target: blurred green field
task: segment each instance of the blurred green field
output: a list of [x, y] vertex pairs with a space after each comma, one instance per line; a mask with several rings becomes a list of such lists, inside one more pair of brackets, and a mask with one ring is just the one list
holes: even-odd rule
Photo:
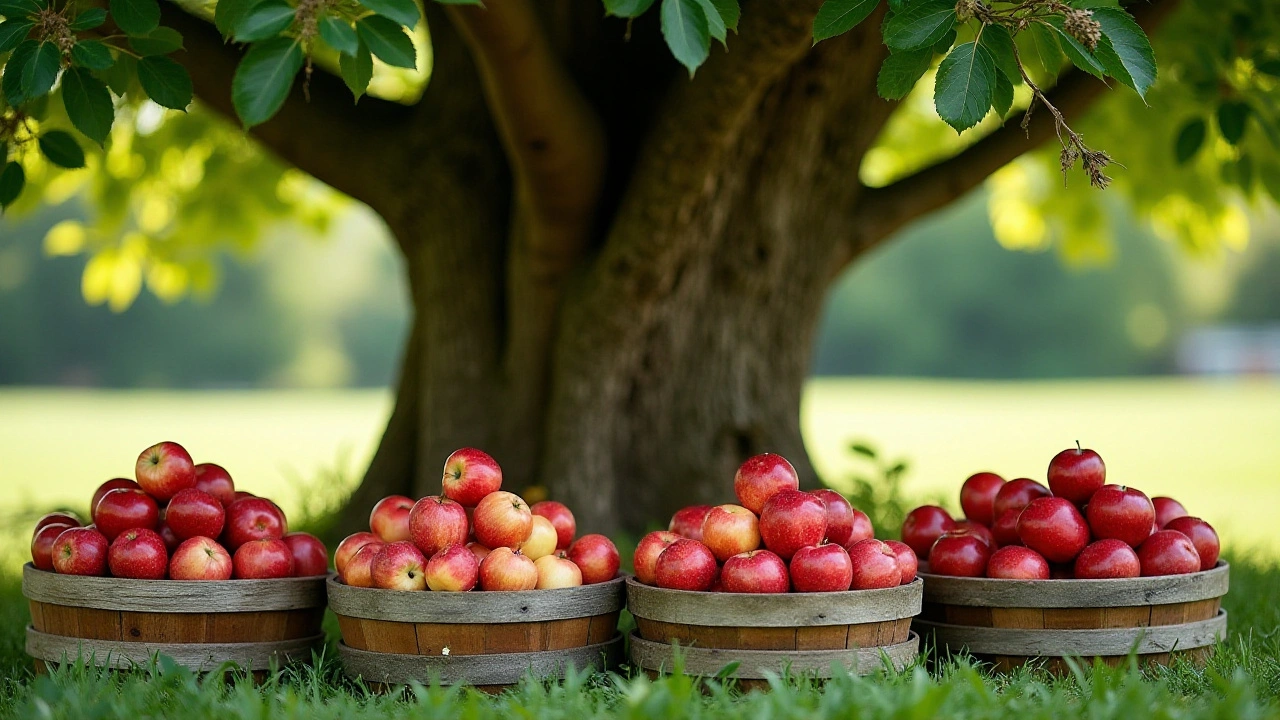
[[[818, 470], [837, 487], [861, 466], [847, 448], [850, 441], [865, 441], [889, 456], [909, 461], [906, 488], [911, 494], [950, 493], [969, 473], [982, 469], [1042, 479], [1049, 457], [1077, 439], [1104, 454], [1111, 480], [1134, 485], [1152, 494], [1174, 495], [1218, 527], [1229, 540], [1280, 556], [1280, 535], [1275, 530], [1276, 507], [1280, 507], [1280, 382], [1225, 382], [1173, 379], [995, 383], [921, 380], [818, 379], [808, 386], [803, 409], [804, 430]], [[390, 407], [390, 396], [382, 391], [227, 391], [189, 392], [0, 389], [0, 515], [24, 509], [66, 506], [83, 510], [94, 487], [108, 477], [131, 474], [137, 452], [162, 438], [182, 442], [197, 460], [225, 464], [241, 487], [276, 498], [291, 513], [315, 507], [355, 480], [374, 449]], [[318, 477], [326, 492], [313, 491]]]

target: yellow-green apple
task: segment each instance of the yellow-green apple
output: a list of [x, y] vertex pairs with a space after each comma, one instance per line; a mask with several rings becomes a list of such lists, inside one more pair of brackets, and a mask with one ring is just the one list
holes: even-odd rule
[[1220, 541], [1218, 535], [1211, 525], [1199, 518], [1185, 516], [1171, 520], [1164, 529], [1180, 532], [1190, 538], [1197, 551], [1201, 561], [1200, 570], [1208, 570], [1213, 568], [1217, 563], [1220, 553]]
[[[834, 542], [800, 548], [791, 559], [789, 567], [792, 586], [796, 592], [829, 592], [849, 590], [854, 578], [854, 568], [848, 551], [841, 545]], [[853, 545], [857, 551], [862, 543], [879, 541], [865, 540]]]
[[264, 498], [248, 497], [234, 501], [226, 510], [226, 519], [223, 537], [225, 546], [233, 555], [241, 545], [249, 541], [265, 539], [280, 539], [288, 531], [287, 522], [283, 513], [273, 502]]
[[555, 555], [546, 555], [535, 560], [534, 564], [537, 571], [537, 580], [536, 589], [559, 589], [579, 586], [583, 584], [583, 580], [581, 571], [576, 564], [566, 558]]
[[866, 539], [852, 546], [849, 551], [849, 556], [852, 566], [852, 575], [850, 589], [859, 590], [898, 587], [902, 582], [901, 566], [893, 549], [884, 542], [874, 539]]
[[426, 589], [426, 568], [427, 560], [411, 541], [396, 541], [385, 545], [373, 559], [371, 570], [373, 586], [377, 588], [391, 590], [414, 591]]
[[810, 492], [824, 502], [827, 515], [827, 532], [826, 541], [844, 546], [848, 543], [853, 532], [854, 516], [854, 510], [846, 498], [834, 490], [828, 488], [818, 489]]
[[153, 530], [141, 528], [127, 530], [116, 537], [110, 544], [108, 554], [108, 566], [112, 575], [116, 577], [136, 579], [164, 579], [167, 573], [169, 558], [166, 546], [160, 535]]
[[713, 553], [719, 561], [723, 562], [736, 555], [758, 549], [761, 540], [757, 516], [746, 508], [738, 505], [727, 504], [713, 507], [704, 520], [702, 531], [702, 541]]
[[294, 573], [294, 561], [288, 545], [281, 539], [263, 538], [242, 543], [232, 554], [234, 577], [241, 579], [271, 579], [292, 577]]
[[1042, 484], [1028, 478], [1016, 478], [1006, 483], [1000, 487], [993, 501], [993, 516], [998, 519], [1008, 511], [1014, 509], [1020, 510], [1036, 498], [1051, 496], [1050, 490]]
[[164, 520], [177, 538], [184, 540], [192, 537], [201, 536], [213, 538], [220, 536], [225, 524], [226, 514], [222, 503], [211, 494], [195, 488], [189, 488], [176, 493], [166, 508]]
[[110, 491], [116, 489], [141, 489], [137, 482], [123, 478], [115, 478], [102, 483], [95, 491], [89, 505], [89, 510], [91, 519], [98, 503], [105, 494]]
[[821, 543], [826, 534], [826, 509], [823, 501], [809, 493], [791, 489], [780, 489], [769, 497], [765, 503], [759, 519], [759, 532], [766, 548], [777, 554], [784, 560], [789, 560], [800, 548]]
[[234, 482], [226, 469], [219, 465], [212, 463], [201, 463], [194, 466], [196, 480], [195, 487], [215, 497], [224, 507], [229, 505], [236, 499]]
[[[1090, 542], [1090, 528], [1076, 506], [1065, 498], [1053, 496], [1035, 499], [1022, 510], [1017, 523], [1018, 534], [1025, 546], [1041, 554], [1051, 563], [1070, 563]], [[1149, 531], [1152, 519], [1147, 519], [1146, 526]]]
[[655, 567], [655, 584], [661, 588], [694, 591], [708, 591], [718, 579], [719, 569], [715, 557], [709, 549], [699, 541], [686, 538], [670, 544], [659, 554]]
[[986, 573], [987, 577], [997, 579], [1026, 580], [1046, 580], [1050, 578], [1050, 564], [1041, 554], [1028, 547], [1010, 545], [995, 550], [989, 558]]
[[1135, 548], [1141, 545], [1151, 534], [1156, 521], [1154, 506], [1147, 496], [1137, 489], [1118, 485], [1105, 485], [1093, 494], [1086, 509], [1088, 524], [1097, 539], [1113, 538], [1121, 540]]
[[791, 582], [786, 563], [774, 553], [768, 550], [751, 550], [730, 557], [725, 562], [719, 576], [722, 591], [733, 593], [784, 593], [789, 591]]
[[440, 549], [427, 562], [425, 574], [427, 587], [433, 591], [465, 592], [474, 588], [478, 582], [480, 563], [474, 554], [463, 545], [453, 544]]
[[914, 551], [907, 544], [900, 541], [890, 540], [885, 542], [893, 551], [901, 572], [901, 584], [907, 584], [915, 580], [918, 570], [918, 558]]
[[328, 554], [324, 545], [316, 536], [303, 532], [293, 532], [285, 534], [282, 539], [288, 547], [294, 560], [294, 577], [307, 577], [328, 575]]
[[51, 523], [40, 527], [34, 533], [31, 544], [32, 563], [38, 570], [53, 571], [53, 562], [52, 557], [54, 542], [63, 531], [76, 526], [60, 523]]
[[455, 501], [443, 496], [428, 496], [418, 500], [412, 507], [408, 515], [410, 539], [428, 559], [447, 546], [466, 544], [468, 535], [468, 521], [463, 506]]
[[488, 453], [472, 448], [462, 448], [452, 453], [445, 461], [442, 482], [444, 495], [466, 507], [476, 507], [484, 497], [499, 490], [502, 482], [502, 472], [497, 462]]
[[533, 515], [531, 530], [527, 539], [518, 546], [520, 552], [536, 562], [540, 558], [555, 553], [559, 537], [555, 527], [549, 519], [540, 515]]
[[1177, 518], [1187, 516], [1190, 514], [1184, 506], [1178, 501], [1169, 497], [1158, 496], [1151, 498], [1156, 514], [1156, 521], [1157, 529], [1162, 529], [1171, 521]]
[[[1175, 530], [1160, 530], [1148, 537], [1137, 550], [1139, 558], [1142, 576], [1159, 576], [1194, 573], [1200, 570], [1201, 560], [1193, 542], [1184, 534]], [[58, 559], [55, 553], [55, 564]], [[62, 543], [61, 536], [58, 542]]]
[[467, 543], [466, 547], [474, 554], [478, 561], [482, 561], [491, 551], [490, 549], [482, 545], [478, 542], [473, 541]]
[[681, 539], [679, 534], [668, 531], [654, 531], [645, 535], [637, 545], [633, 555], [633, 566], [637, 580], [645, 584], [651, 585], [655, 584], [656, 562], [658, 557], [668, 546]]
[[380, 541], [374, 541], [361, 546], [352, 556], [346, 565], [342, 578], [345, 584], [354, 587], [370, 588], [374, 587], [372, 577], [372, 562], [386, 545]]
[[126, 530], [135, 528], [154, 529], [159, 519], [159, 512], [156, 502], [151, 496], [139, 489], [121, 489], [112, 490], [105, 494], [96, 507], [93, 518], [96, 527], [110, 541]]
[[487, 591], [513, 591], [532, 590], [536, 588], [538, 575], [535, 563], [527, 557], [505, 546], [497, 546], [491, 551], [480, 564], [479, 571], [480, 588]]
[[359, 549], [369, 543], [380, 542], [376, 536], [369, 532], [362, 531], [351, 534], [342, 540], [334, 551], [334, 567], [339, 576], [343, 576], [347, 564]]
[[52, 561], [55, 572], [61, 574], [95, 576], [105, 575], [107, 571], [108, 539], [95, 528], [79, 527], [66, 528], [55, 540], [52, 552]]
[[139, 486], [158, 501], [167, 501], [182, 489], [195, 487], [195, 471], [191, 456], [181, 445], [173, 442], [161, 442], [141, 452], [136, 462], [135, 473]]
[[984, 577], [991, 552], [989, 546], [975, 535], [967, 530], [953, 530], [942, 535], [935, 541], [929, 556], [929, 571], [934, 574], [964, 577]]
[[370, 515], [370, 530], [385, 543], [412, 540], [409, 522], [409, 515], [415, 504], [413, 500], [405, 496], [399, 495], [392, 495], [382, 499], [375, 504]]
[[584, 584], [594, 584], [614, 580], [620, 568], [620, 555], [614, 543], [605, 536], [598, 534], [588, 534], [577, 539], [568, 549], [567, 557], [581, 569]]
[[171, 580], [230, 580], [233, 574], [233, 560], [227, 550], [215, 540], [205, 537], [195, 537], [182, 542], [173, 553], [169, 562], [168, 574]]
[[747, 459], [736, 472], [734, 482], [734, 489], [741, 505], [758, 515], [762, 513], [766, 502], [775, 494], [783, 490], [797, 491], [799, 487], [799, 478], [793, 466], [782, 456], [771, 453], [764, 453]]
[[705, 518], [713, 507], [709, 505], [696, 505], [682, 508], [674, 513], [668, 525], [668, 531], [673, 532], [685, 538], [702, 541], [702, 526]]
[[498, 491], [485, 495], [476, 507], [473, 514], [475, 539], [483, 545], [492, 549], [500, 547], [515, 548], [527, 539], [532, 529], [532, 514], [527, 504], [518, 496], [510, 492]]
[[572, 543], [576, 536], [576, 519], [568, 507], [557, 501], [544, 500], [533, 504], [530, 509], [533, 515], [539, 515], [547, 518], [555, 528], [557, 532], [557, 549], [565, 549]]
[[1141, 565], [1137, 553], [1126, 543], [1117, 539], [1102, 539], [1089, 544], [1075, 560], [1073, 568], [1073, 577], [1077, 579], [1115, 579], [1136, 578], [1141, 575]]
[[960, 496], [960, 503], [966, 517], [975, 522], [989, 526], [995, 521], [994, 500], [1000, 489], [1005, 483], [1004, 477], [992, 472], [978, 472], [967, 478], [961, 487]]
[[1105, 484], [1105, 466], [1102, 459], [1095, 451], [1082, 448], [1077, 440], [1076, 448], [1070, 448], [1059, 453], [1050, 461], [1047, 473], [1048, 486], [1054, 496], [1063, 498], [1079, 507], [1089, 503], [1092, 495]]
[[934, 505], [924, 505], [911, 510], [906, 516], [902, 525], [901, 538], [916, 554], [921, 560], [928, 560], [933, 543], [944, 533], [954, 528], [956, 522], [945, 509]]

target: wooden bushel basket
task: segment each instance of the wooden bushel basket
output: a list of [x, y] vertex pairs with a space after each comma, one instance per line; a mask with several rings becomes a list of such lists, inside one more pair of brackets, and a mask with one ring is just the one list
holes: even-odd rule
[[1048, 671], [1060, 674], [1066, 671], [1065, 657], [1098, 658], [1115, 666], [1134, 651], [1142, 662], [1167, 664], [1178, 655], [1202, 662], [1227, 632], [1227, 613], [1221, 609], [1221, 599], [1228, 591], [1229, 567], [1221, 561], [1214, 569], [1185, 575], [1109, 580], [1062, 580], [1024, 581], [940, 576], [924, 572], [924, 609], [912, 627], [927, 642], [933, 637], [941, 654], [966, 651], [1004, 671], [1032, 661], [1042, 662]]
[[601, 670], [616, 666], [621, 656], [622, 638], [617, 632], [618, 619], [625, 602], [624, 577], [607, 582], [565, 589], [501, 592], [414, 592], [350, 587], [331, 577], [327, 585], [330, 607], [338, 617], [342, 635], [339, 651], [347, 676], [379, 685], [400, 685], [438, 678], [444, 684], [468, 684], [491, 691], [517, 683], [528, 673], [538, 677], [563, 677], [567, 667]]
[[673, 669], [677, 642], [686, 674], [712, 677], [732, 662], [738, 664], [732, 676], [749, 684], [783, 672], [828, 678], [834, 662], [857, 674], [871, 674], [884, 667], [886, 660], [899, 670], [917, 657], [919, 640], [910, 630], [911, 620], [921, 609], [922, 584], [918, 579], [909, 584], [889, 589], [815, 593], [751, 594], [696, 592], [662, 589], [628, 579], [628, 608], [636, 619], [637, 631], [631, 636], [631, 658], [635, 665], [653, 674]]
[[23, 568], [23, 592], [29, 601], [32, 624], [27, 628], [26, 653], [35, 659], [38, 672], [46, 670], [46, 665], [73, 662], [81, 658], [98, 666], [125, 669], [145, 664], [158, 652], [195, 671], [209, 673], [230, 662], [248, 671], [263, 671], [291, 661], [310, 660], [312, 650], [323, 643], [322, 623], [325, 604], [324, 577], [259, 580], [197, 581], [147, 580], [61, 575], [39, 570], [29, 563]]

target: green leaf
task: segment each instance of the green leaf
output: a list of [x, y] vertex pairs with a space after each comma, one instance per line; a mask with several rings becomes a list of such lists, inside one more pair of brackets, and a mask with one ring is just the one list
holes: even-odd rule
[[92, 76], [89, 70], [78, 68], [71, 68], [64, 73], [62, 80], [62, 97], [68, 117], [77, 130], [100, 145], [104, 144], [110, 132], [114, 116], [114, 108], [110, 93], [102, 81]]
[[648, 10], [653, 4], [655, 0], [603, 0], [607, 15], [625, 18], [633, 18], [638, 17]]
[[[246, 127], [252, 127], [267, 121], [277, 113], [287, 98], [295, 77], [302, 67], [304, 60], [301, 45], [292, 39], [278, 37], [253, 44], [241, 60], [233, 79], [232, 98], [237, 114]], [[397, 31], [403, 33], [398, 25], [393, 24]]]
[[866, 19], [877, 6], [880, 0], [826, 0], [820, 8], [813, 22], [813, 38], [815, 43], [847, 32]]
[[266, 0], [253, 8], [242, 18], [235, 28], [234, 37], [237, 42], [254, 42], [277, 36], [292, 24], [296, 16], [296, 9], [281, 0]]
[[877, 91], [881, 97], [891, 100], [898, 100], [909, 94], [919, 80], [930, 67], [933, 55], [932, 49], [927, 48], [910, 51], [902, 51], [890, 54], [883, 63], [877, 78]]
[[104, 70], [111, 67], [115, 63], [115, 59], [107, 46], [100, 41], [93, 40], [80, 41], [72, 47], [71, 58], [74, 65], [94, 70]]
[[710, 0], [696, 0], [707, 22], [709, 35], [723, 44], [727, 39], [727, 28], [723, 20], [720, 16], [719, 11]]
[[1197, 118], [1186, 123], [1178, 133], [1175, 144], [1175, 159], [1180, 164], [1184, 164], [1196, 155], [1203, 144], [1206, 136], [1206, 124], [1203, 119]]
[[14, 48], [26, 38], [34, 26], [33, 22], [22, 19], [11, 19], [0, 23], [0, 52], [6, 52]]
[[368, 48], [362, 41], [358, 41], [357, 51], [353, 57], [345, 54], [339, 55], [339, 67], [341, 76], [348, 87], [353, 93], [357, 102], [364, 94], [372, 77], [373, 69], [372, 56]]
[[[134, 88], [137, 75], [137, 60], [128, 55], [122, 54], [115, 59], [115, 63], [97, 74], [117, 96], [124, 96]], [[73, 48], [73, 60], [76, 55]]]
[[373, 12], [395, 21], [411, 30], [415, 28], [422, 15], [414, 0], [360, 0], [361, 4]]
[[0, 14], [10, 19], [20, 18], [36, 14], [46, 6], [45, 3], [34, 0], [0, 0]]
[[107, 18], [107, 11], [102, 8], [89, 8], [79, 14], [75, 18], [69, 25], [70, 29], [74, 31], [83, 31], [93, 29], [99, 27], [104, 24]]
[[142, 57], [157, 55], [164, 55], [184, 48], [183, 36], [177, 31], [167, 27], [158, 27], [146, 36], [130, 37], [129, 42], [132, 48]]
[[1002, 71], [995, 74], [995, 82], [992, 95], [992, 107], [1002, 120], [1012, 107], [1014, 96], [1014, 85]]
[[1036, 72], [1041, 79], [1050, 80], [1056, 77], [1065, 61], [1065, 57], [1051, 30], [1037, 23], [1031, 25], [1027, 32], [1018, 34], [1015, 43], [1022, 42], [1021, 57], [1027, 70]]
[[1258, 71], [1274, 77], [1280, 77], [1280, 59], [1261, 60], [1254, 65]]
[[60, 53], [56, 45], [50, 42], [37, 43], [33, 40], [25, 40], [18, 45], [10, 56], [6, 66], [2, 81], [3, 93], [10, 106], [15, 107], [33, 99], [44, 96], [49, 92], [57, 78], [60, 67]]
[[901, 13], [908, 5], [910, 0], [888, 0], [889, 10], [894, 13]]
[[709, 56], [710, 36], [706, 18], [695, 0], [662, 0], [661, 11], [661, 29], [667, 44], [676, 60], [686, 67], [692, 77], [696, 70]]
[[214, 12], [214, 24], [224, 37], [231, 37], [237, 26], [250, 11], [263, 0], [217, 0]]
[[320, 36], [328, 44], [340, 53], [347, 55], [355, 55], [358, 49], [359, 41], [355, 29], [346, 21], [333, 16], [326, 16], [318, 22]]
[[1093, 17], [1102, 27], [1102, 37], [1095, 54], [1109, 75], [1133, 89], [1145, 99], [1146, 92], [1156, 79], [1157, 70], [1155, 57], [1147, 36], [1128, 13], [1122, 10], [1110, 8], [1098, 8], [1093, 11]]
[[951, 48], [957, 38], [957, 32], [953, 27], [937, 42], [934, 45], [932, 49], [935, 54], [946, 54]]
[[163, 107], [179, 110], [185, 110], [192, 100], [192, 83], [187, 71], [177, 62], [169, 58], [161, 56], [145, 57], [138, 61], [137, 74], [141, 87], [152, 100]]
[[109, 0], [110, 14], [119, 28], [129, 35], [144, 36], [156, 29], [160, 20], [160, 8], [157, 0]]
[[935, 107], [940, 117], [958, 132], [974, 126], [983, 119], [991, 107], [997, 72], [993, 59], [985, 49], [971, 42], [957, 46], [940, 64], [935, 83]]
[[882, 30], [885, 43], [893, 50], [908, 50], [932, 46], [940, 40], [954, 27], [956, 20], [955, 3], [948, 0], [916, 0], [903, 11], [889, 18], [885, 23]]
[[1106, 75], [1105, 69], [1091, 51], [1081, 43], [1065, 31], [1063, 18], [1059, 16], [1051, 16], [1046, 18], [1044, 26], [1048, 28], [1056, 39], [1060, 48], [1075, 66], [1101, 79]]
[[1280, 203], [1280, 166], [1269, 164], [1259, 166], [1259, 179], [1263, 186], [1274, 202]]
[[979, 44], [989, 52], [997, 68], [1011, 84], [1021, 84], [1022, 80], [1020, 69], [1016, 55], [1013, 37], [1006, 28], [996, 25], [987, 25], [982, 29], [979, 39]]
[[728, 29], [736, 32], [740, 18], [741, 12], [739, 0], [710, 0], [717, 9], [721, 18]]
[[1247, 127], [1247, 120], [1251, 111], [1250, 106], [1242, 101], [1227, 101], [1218, 106], [1217, 113], [1217, 120], [1219, 129], [1224, 139], [1232, 145], [1238, 144], [1243, 137]]
[[39, 138], [39, 147], [41, 151], [50, 162], [60, 167], [68, 169], [77, 169], [85, 167], [85, 158], [83, 150], [71, 135], [64, 131], [54, 130], [46, 133]]
[[25, 182], [25, 174], [21, 165], [14, 160], [5, 164], [0, 173], [0, 208], [6, 208], [14, 202], [21, 193]]
[[856, 442], [851, 444], [849, 448], [851, 452], [861, 455], [870, 459], [875, 459], [877, 456], [877, 452], [869, 446], [865, 444]]
[[362, 39], [373, 55], [390, 65], [412, 69], [416, 67], [416, 51], [410, 39], [400, 25], [391, 20], [377, 15], [361, 18], [356, 25], [358, 36]]

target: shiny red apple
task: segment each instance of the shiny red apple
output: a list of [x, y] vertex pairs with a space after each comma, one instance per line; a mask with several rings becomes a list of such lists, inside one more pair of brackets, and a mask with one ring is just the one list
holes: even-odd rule
[[147, 493], [139, 489], [120, 488], [107, 492], [96, 506], [93, 519], [96, 527], [109, 541], [113, 540], [124, 531], [136, 528], [154, 529], [159, 522], [159, 511], [155, 500]]
[[187, 581], [228, 580], [233, 576], [233, 560], [227, 550], [213, 539], [204, 537], [195, 537], [181, 542], [173, 552], [169, 562], [168, 574], [170, 579]]
[[887, 543], [874, 539], [867, 539], [856, 544], [850, 549], [849, 554], [852, 566], [851, 590], [863, 590], [896, 587], [902, 583], [902, 567], [893, 549]]
[[283, 513], [272, 501], [254, 496], [236, 500], [226, 508], [226, 521], [223, 535], [225, 547], [234, 555], [240, 546], [250, 541], [266, 539], [281, 539], [288, 531], [287, 522]]
[[144, 450], [138, 457], [135, 467], [135, 474], [139, 486], [158, 501], [168, 501], [181, 490], [195, 487], [195, 469], [190, 454], [180, 445], [173, 442], [162, 442]]
[[176, 550], [182, 542], [173, 532], [166, 521], [161, 520], [156, 527], [156, 531], [161, 537], [170, 553]]
[[1141, 576], [1141, 568], [1138, 555], [1127, 543], [1116, 539], [1103, 539], [1094, 542], [1087, 546], [1076, 559], [1073, 566], [1073, 576], [1077, 579], [1112, 579], [1135, 578]]
[[1173, 519], [1163, 529], [1180, 532], [1187, 536], [1192, 542], [1196, 549], [1201, 561], [1200, 570], [1209, 570], [1216, 566], [1220, 553], [1220, 541], [1218, 535], [1211, 525], [1199, 518], [1186, 516]]
[[828, 592], [848, 590], [854, 579], [855, 570], [848, 551], [841, 545], [834, 543], [826, 543], [816, 546], [809, 546], [799, 549], [791, 559], [789, 569], [793, 589], [797, 592]]
[[108, 566], [112, 575], [121, 578], [158, 580], [166, 577], [169, 559], [165, 543], [161, 536], [153, 530], [141, 528], [127, 530], [119, 535], [111, 542], [108, 552]]
[[713, 507], [709, 505], [697, 505], [683, 508], [677, 511], [672, 517], [668, 526], [669, 531], [693, 540], [702, 541], [702, 525], [706, 516]]
[[1112, 538], [1121, 540], [1135, 548], [1142, 544], [1152, 532], [1155, 521], [1155, 509], [1148, 497], [1139, 490], [1119, 485], [1105, 485], [1094, 493], [1086, 509], [1086, 515], [1094, 536], [1100, 539]]
[[1180, 502], [1172, 498], [1166, 497], [1159, 496], [1151, 498], [1156, 514], [1156, 521], [1157, 529], [1162, 529], [1171, 521], [1180, 517], [1189, 516], [1190, 514]]
[[444, 495], [464, 506], [477, 507], [484, 497], [500, 490], [502, 482], [502, 472], [497, 462], [488, 454], [480, 450], [472, 448], [462, 448], [452, 453], [445, 461], [442, 483]]
[[1074, 504], [1064, 498], [1054, 496], [1035, 499], [1022, 510], [1017, 523], [1018, 535], [1025, 546], [1039, 553], [1052, 563], [1070, 563], [1090, 542], [1089, 525]]
[[314, 535], [303, 532], [291, 532], [283, 536], [282, 540], [288, 546], [294, 561], [294, 577], [302, 577], [323, 576], [328, 574], [328, 553], [323, 543]]
[[365, 545], [374, 542], [380, 542], [376, 536], [369, 532], [356, 532], [343, 539], [336, 548], [334, 555], [334, 567], [339, 576], [343, 576], [346, 565], [359, 549]]
[[1201, 558], [1192, 540], [1182, 533], [1175, 530], [1160, 530], [1149, 536], [1137, 549], [1142, 576], [1160, 576], [1195, 573], [1201, 569]]
[[474, 588], [479, 580], [480, 560], [464, 545], [455, 544], [444, 547], [427, 560], [426, 571], [426, 581], [428, 589], [435, 591], [466, 592]]
[[533, 590], [537, 587], [538, 574], [535, 562], [521, 554], [505, 546], [500, 546], [494, 548], [479, 565], [479, 582], [482, 589], [488, 591], [510, 591]]
[[109, 544], [107, 539], [98, 529], [83, 527], [66, 528], [55, 540], [52, 551], [52, 562], [55, 572], [60, 574], [94, 576], [106, 575]]
[[281, 539], [264, 538], [248, 541], [241, 544], [232, 555], [234, 577], [241, 579], [271, 579], [292, 577], [294, 573], [294, 560], [288, 545]]
[[412, 541], [412, 536], [409, 524], [409, 515], [415, 504], [413, 500], [403, 495], [391, 495], [380, 500], [374, 505], [370, 515], [370, 530], [385, 543], [404, 541]]
[[1021, 508], [1008, 510], [1000, 516], [991, 528], [992, 536], [997, 546], [1020, 545], [1023, 543], [1017, 533], [1017, 522], [1022, 510]]
[[760, 516], [759, 527], [761, 538], [766, 548], [776, 553], [784, 560], [789, 560], [802, 547], [821, 544], [826, 535], [826, 508], [823, 501], [809, 493], [791, 489], [781, 489], [773, 494], [765, 503]]
[[236, 492], [234, 482], [226, 469], [219, 465], [212, 463], [201, 463], [194, 466], [195, 478], [195, 488], [206, 492], [215, 498], [225, 507], [231, 504], [236, 499]]
[[834, 490], [828, 488], [818, 489], [810, 492], [824, 502], [827, 514], [827, 542], [842, 545], [848, 544], [854, 529], [854, 510], [846, 498]]
[[758, 549], [761, 541], [758, 519], [754, 513], [742, 506], [728, 504], [713, 507], [704, 520], [702, 531], [702, 542], [709, 548], [721, 563], [736, 555]]
[[764, 453], [747, 459], [737, 470], [734, 480], [734, 489], [741, 505], [757, 515], [761, 514], [767, 501], [779, 492], [785, 490], [798, 491], [799, 479], [794, 467], [782, 456], [772, 453]]
[[711, 551], [700, 542], [686, 538], [671, 544], [659, 555], [655, 568], [655, 584], [659, 587], [678, 590], [705, 591], [709, 590], [718, 578], [719, 569], [715, 558]]
[[443, 496], [428, 496], [418, 500], [412, 507], [408, 516], [410, 539], [426, 557], [430, 558], [448, 545], [465, 545], [468, 538], [468, 522], [465, 510], [458, 502]]
[[935, 574], [962, 577], [984, 577], [991, 553], [990, 549], [984, 542], [971, 532], [961, 530], [946, 533], [939, 537], [931, 550], [929, 558], [929, 571]]
[[[91, 519], [98, 503], [105, 494], [110, 491], [116, 489], [141, 489], [137, 482], [123, 478], [115, 478], [102, 483], [95, 491], [89, 505], [89, 510]], [[82, 524], [77, 521], [77, 525]]]
[[1055, 496], [1063, 498], [1079, 507], [1083, 507], [1097, 490], [1105, 485], [1105, 466], [1102, 459], [1095, 451], [1082, 448], [1078, 441], [1076, 447], [1061, 451], [1050, 462], [1047, 473], [1049, 489]]
[[884, 543], [891, 548], [900, 567], [901, 584], [908, 584], [916, 579], [918, 571], [918, 557], [911, 547], [901, 541], [889, 540]]
[[909, 546], [921, 560], [928, 560], [932, 546], [941, 535], [954, 528], [955, 522], [949, 513], [943, 508], [932, 505], [925, 505], [914, 509], [908, 513], [904, 520], [901, 533], [902, 541]]
[[370, 588], [374, 587], [372, 576], [372, 568], [373, 562], [386, 544], [379, 541], [374, 541], [361, 546], [351, 557], [346, 564], [342, 578], [345, 584], [354, 587]]
[[786, 593], [790, 588], [790, 580], [786, 563], [773, 552], [766, 550], [752, 550], [733, 556], [725, 562], [719, 578], [724, 592], [737, 593]]
[[968, 519], [961, 519], [955, 521], [954, 529], [962, 529], [970, 531], [984, 541], [994, 550], [998, 545], [991, 530], [986, 526]]
[[410, 541], [396, 541], [385, 545], [373, 559], [371, 569], [373, 586], [380, 589], [410, 591], [422, 590], [426, 589], [426, 570], [427, 560], [418, 548]]
[[667, 531], [654, 531], [645, 535], [637, 545], [633, 555], [633, 565], [636, 579], [645, 584], [651, 585], [655, 584], [656, 563], [658, 556], [671, 544], [681, 539], [680, 535]]
[[52, 556], [54, 544], [57, 538], [63, 531], [76, 526], [59, 523], [52, 523], [40, 527], [35, 531], [31, 543], [32, 564], [37, 569], [47, 571], [53, 571], [53, 561]]
[[1050, 566], [1047, 560], [1039, 553], [1029, 548], [1013, 545], [994, 550], [987, 562], [986, 577], [996, 579], [1033, 580], [1046, 580], [1050, 578]]
[[226, 515], [223, 504], [213, 495], [195, 488], [189, 488], [176, 493], [165, 510], [165, 521], [175, 536], [182, 540], [198, 536], [214, 538], [219, 536], [224, 528]]
[[614, 580], [620, 568], [620, 555], [614, 543], [605, 536], [598, 534], [588, 534], [577, 539], [567, 550], [567, 557], [579, 567], [582, 573], [584, 584], [594, 584]]
[[572, 543], [576, 536], [576, 521], [574, 515], [568, 507], [560, 502], [547, 500], [536, 503], [530, 506], [530, 510], [533, 515], [543, 516], [550, 520], [557, 532], [557, 549], [565, 549]]
[[989, 526], [995, 521], [994, 506], [994, 499], [1005, 483], [1004, 477], [992, 472], [978, 472], [967, 478], [961, 487], [960, 496], [960, 501], [965, 517], [977, 523]]
[[1028, 478], [1017, 478], [1006, 483], [1000, 488], [993, 501], [993, 515], [997, 520], [1009, 510], [1020, 510], [1025, 507], [1036, 498], [1049, 496], [1051, 493], [1048, 488]]

